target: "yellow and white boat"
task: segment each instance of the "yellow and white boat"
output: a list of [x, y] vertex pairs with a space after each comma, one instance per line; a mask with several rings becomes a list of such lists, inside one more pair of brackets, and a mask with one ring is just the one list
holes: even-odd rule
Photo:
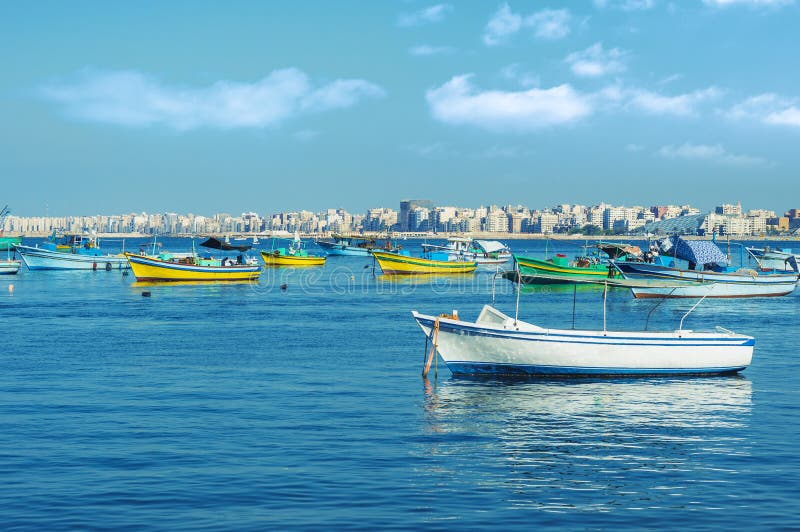
[[283, 247], [275, 248], [269, 251], [262, 251], [261, 254], [262, 259], [267, 266], [323, 266], [326, 261], [326, 256], [318, 256], [309, 254], [304, 246], [297, 232], [288, 247]]
[[418, 258], [400, 254], [381, 252], [376, 252], [372, 253], [384, 274], [460, 274], [471, 273], [475, 271], [477, 267], [477, 262], [439, 260], [423, 258]]
[[172, 259], [158, 258], [129, 253], [125, 253], [137, 281], [163, 282], [192, 281], [214, 282], [221, 281], [249, 281], [258, 280], [262, 268], [258, 265], [247, 264], [229, 263], [224, 259], [204, 259], [194, 256]]
[[326, 256], [320, 256], [292, 254], [287, 254], [285, 248], [280, 248], [268, 252], [262, 251], [261, 254], [262, 259], [267, 266], [321, 266], [325, 264], [326, 260]]

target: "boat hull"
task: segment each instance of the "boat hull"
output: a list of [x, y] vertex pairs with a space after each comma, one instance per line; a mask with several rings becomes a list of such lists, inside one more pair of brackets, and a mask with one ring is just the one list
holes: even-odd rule
[[606, 265], [600, 264], [584, 268], [572, 266], [558, 265], [550, 261], [526, 257], [515, 256], [521, 278], [524, 284], [560, 284], [591, 280], [600, 280], [615, 276], [609, 274], [609, 269]]
[[17, 274], [20, 268], [21, 264], [20, 260], [0, 260], [0, 275], [10, 275]]
[[337, 243], [321, 241], [317, 241], [316, 244], [324, 250], [326, 254], [330, 255], [345, 256], [368, 256], [371, 254], [369, 249], [355, 246], [344, 245]]
[[462, 274], [475, 272], [477, 264], [473, 262], [445, 261], [439, 261], [412, 257], [396, 254], [381, 252], [374, 252], [373, 254], [384, 274], [406, 275], [411, 274]]
[[789, 295], [796, 288], [798, 280], [797, 274], [766, 274], [760, 275], [755, 272], [729, 273], [675, 269], [653, 264], [639, 263], [614, 263], [626, 279], [657, 279], [676, 283], [676, 287], [631, 288], [635, 298], [698, 298], [702, 297], [721, 298], [773, 297]]
[[321, 256], [309, 256], [277, 255], [273, 253], [261, 252], [262, 259], [267, 266], [324, 266], [327, 257]]
[[129, 268], [128, 262], [124, 255], [92, 255], [59, 251], [54, 251], [33, 247], [21, 245], [14, 247], [29, 270], [116, 270]]
[[[506, 329], [501, 327], [424, 315], [414, 312], [413, 316], [425, 334], [435, 338], [439, 354], [454, 375], [478, 375], [483, 374], [506, 375], [559, 376], [656, 376], [733, 374], [744, 369], [751, 363], [755, 341], [752, 337], [730, 333], [695, 333], [690, 331], [656, 332], [614, 332], [541, 329], [537, 331]], [[433, 330], [437, 319], [439, 323], [437, 334]]]
[[241, 265], [219, 266], [202, 266], [164, 261], [140, 255], [127, 254], [127, 259], [137, 281], [154, 282], [171, 282], [192, 281], [213, 282], [236, 281], [248, 281], [257, 280], [261, 271], [260, 266]]

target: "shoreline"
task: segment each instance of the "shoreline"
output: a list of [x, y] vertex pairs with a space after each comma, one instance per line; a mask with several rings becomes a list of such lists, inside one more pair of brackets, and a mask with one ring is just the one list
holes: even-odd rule
[[[471, 233], [438, 233], [434, 234], [418, 233], [392, 233], [392, 240], [419, 239], [443, 240], [455, 236], [486, 240], [551, 240], [580, 241], [607, 241], [648, 240], [645, 235], [576, 235], [520, 233], [473, 232]], [[292, 238], [293, 234], [284, 232], [264, 233], [211, 233], [189, 234], [184, 233], [168, 234], [159, 234], [158, 237], [179, 238], [205, 238], [209, 237], [239, 239], [252, 239], [257, 236], [261, 241], [276, 238], [281, 239]], [[800, 236], [782, 235], [735, 235], [730, 240], [765, 241], [800, 241]], [[152, 239], [154, 235], [142, 233], [97, 233], [98, 238], [106, 240], [117, 240], [131, 238], [139, 239], [143, 238]], [[47, 238], [51, 232], [31, 232], [29, 233], [5, 233], [5, 237], [40, 238]], [[344, 233], [355, 238], [369, 238], [382, 239], [386, 238], [386, 233]], [[306, 239], [326, 239], [331, 237], [331, 233], [300, 233], [300, 237]], [[703, 236], [685, 235], [684, 238], [691, 240], [706, 240], [710, 238]], [[729, 239], [724, 236], [717, 236], [717, 242], [725, 242]], [[649, 237], [655, 239], [665, 238], [670, 235], [659, 235]]]

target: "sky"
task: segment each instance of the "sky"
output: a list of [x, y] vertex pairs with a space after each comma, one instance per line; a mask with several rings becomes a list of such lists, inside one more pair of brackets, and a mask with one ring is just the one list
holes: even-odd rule
[[0, 15], [0, 202], [22, 216], [171, 212], [206, 214], [341, 208], [360, 213], [371, 207], [397, 207], [401, 199], [426, 198], [438, 205], [465, 206], [519, 204], [540, 208], [562, 203], [645, 205], [689, 203], [705, 210], [723, 202], [782, 211], [800, 206], [800, 30], [800, 7], [795, 0], [624, 0], [469, 2], [374, 1], [226, 2], [76, 2], [2, 2]]

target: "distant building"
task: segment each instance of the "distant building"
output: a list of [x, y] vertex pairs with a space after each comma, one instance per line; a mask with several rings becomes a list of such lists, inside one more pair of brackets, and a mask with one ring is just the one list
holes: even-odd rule
[[[401, 231], [413, 231], [417, 229], [410, 229], [409, 222], [410, 213], [416, 209], [425, 209], [430, 211], [434, 208], [432, 200], [404, 200], [400, 202], [399, 224]], [[427, 220], [428, 217], [424, 218]]]

